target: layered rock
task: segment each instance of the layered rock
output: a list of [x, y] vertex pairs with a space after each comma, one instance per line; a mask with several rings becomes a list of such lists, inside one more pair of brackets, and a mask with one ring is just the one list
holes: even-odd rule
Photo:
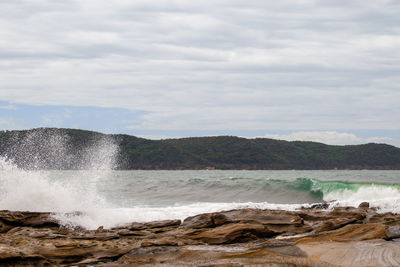
[[100, 227], [96, 230], [74, 229], [65, 228], [48, 213], [0, 211], [0, 266], [94, 266], [249, 266], [253, 265], [260, 266], [400, 266], [400, 242], [396, 242], [400, 235], [400, 215], [392, 214], [378, 214], [364, 203], [359, 208], [339, 207], [331, 211], [315, 208], [292, 211], [245, 209], [203, 214], [187, 218], [183, 221], [173, 220], [144, 223], [133, 223], [111, 229]]

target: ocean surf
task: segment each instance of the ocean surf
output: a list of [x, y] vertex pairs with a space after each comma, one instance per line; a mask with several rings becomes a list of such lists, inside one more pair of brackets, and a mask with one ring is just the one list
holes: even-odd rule
[[82, 171], [63, 171], [23, 170], [14, 165], [10, 160], [4, 158], [0, 160], [0, 209], [16, 211], [29, 211], [52, 212], [54, 217], [66, 226], [73, 227], [79, 226], [89, 229], [95, 229], [100, 226], [109, 228], [135, 221], [142, 222], [169, 219], [181, 219], [201, 213], [248, 208], [294, 210], [304, 207], [308, 207], [316, 203], [327, 203], [328, 210], [338, 206], [357, 206], [362, 202], [366, 201], [379, 212], [387, 212], [400, 213], [400, 171], [224, 171], [117, 171], [109, 169], [94, 169]]

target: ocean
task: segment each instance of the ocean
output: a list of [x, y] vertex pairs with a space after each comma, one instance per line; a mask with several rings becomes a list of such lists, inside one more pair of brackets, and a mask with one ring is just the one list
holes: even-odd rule
[[175, 171], [118, 171], [104, 168], [81, 171], [63, 171], [21, 170], [9, 160], [0, 158], [0, 210], [52, 212], [54, 217], [66, 226], [94, 229], [100, 226], [108, 228], [133, 222], [141, 222], [170, 219], [181, 219], [202, 213], [245, 208], [278, 209], [293, 210], [324, 202], [329, 203], [329, 209], [339, 206], [358, 206], [361, 202], [366, 201], [380, 212], [400, 213], [400, 171], [345, 170], [303, 171], [294, 170], [280, 171], [231, 171], [217, 170]]

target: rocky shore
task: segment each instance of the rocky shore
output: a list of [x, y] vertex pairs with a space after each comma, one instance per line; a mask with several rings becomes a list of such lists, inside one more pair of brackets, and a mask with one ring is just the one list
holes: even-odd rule
[[135, 223], [111, 229], [104, 229], [100, 226], [97, 230], [71, 229], [63, 227], [49, 213], [0, 211], [0, 266], [203, 266], [382, 266], [400, 266], [400, 215], [388, 213], [380, 214], [369, 208], [368, 203], [362, 203], [358, 208], [340, 207], [328, 212], [321, 209], [323, 205], [297, 211], [246, 209], [203, 214], [187, 218], [182, 222], [178, 220], [159, 221], [146, 223]]

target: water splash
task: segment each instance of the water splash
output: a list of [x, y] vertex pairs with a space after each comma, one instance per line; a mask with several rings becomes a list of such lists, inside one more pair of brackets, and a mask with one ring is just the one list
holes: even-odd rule
[[381, 185], [366, 185], [353, 190], [349, 189], [344, 189], [328, 193], [324, 198], [327, 201], [331, 202], [330, 209], [331, 209], [337, 206], [348, 206], [357, 207], [360, 203], [365, 202], [369, 202], [371, 207], [376, 208], [378, 212], [383, 213], [385, 212], [400, 213], [400, 192], [398, 188], [389, 186]]
[[[51, 212], [58, 213], [55, 215], [62, 223], [69, 224], [69, 214], [73, 213], [77, 216], [96, 217], [99, 211], [113, 207], [97, 192], [97, 182], [108, 178], [109, 172], [117, 166], [118, 145], [115, 140], [108, 136], [101, 136], [91, 140], [90, 144], [80, 151], [73, 151], [69, 145], [70, 137], [60, 131], [51, 133], [45, 130], [39, 130], [28, 133], [19, 133], [13, 136], [13, 142], [8, 151], [13, 157], [0, 157], [0, 209], [5, 209], [17, 211], [30, 211]], [[65, 180], [52, 179], [47, 171], [41, 169], [56, 168], [63, 169], [72, 166], [90, 171], [82, 171], [75, 177]], [[23, 162], [24, 169], [17, 166], [16, 161]], [[89, 223], [83, 226], [91, 228], [93, 224]]]
[[37, 129], [32, 131], [17, 131], [12, 133], [8, 141], [9, 145], [6, 150], [6, 155], [13, 160], [15, 164], [19, 164], [21, 168], [33, 170], [46, 169], [57, 169], [70, 168], [74, 158], [74, 153], [68, 152], [68, 145], [69, 137], [62, 130]]
[[30, 170], [53, 170], [87, 169], [91, 170], [98, 169], [106, 170], [118, 168], [117, 156], [119, 148], [117, 140], [111, 136], [92, 132], [75, 132], [74, 130], [43, 128], [26, 131], [18, 131], [10, 132], [6, 137], [5, 143], [9, 145], [2, 154], [13, 160], [14, 164], [23, 169]]

